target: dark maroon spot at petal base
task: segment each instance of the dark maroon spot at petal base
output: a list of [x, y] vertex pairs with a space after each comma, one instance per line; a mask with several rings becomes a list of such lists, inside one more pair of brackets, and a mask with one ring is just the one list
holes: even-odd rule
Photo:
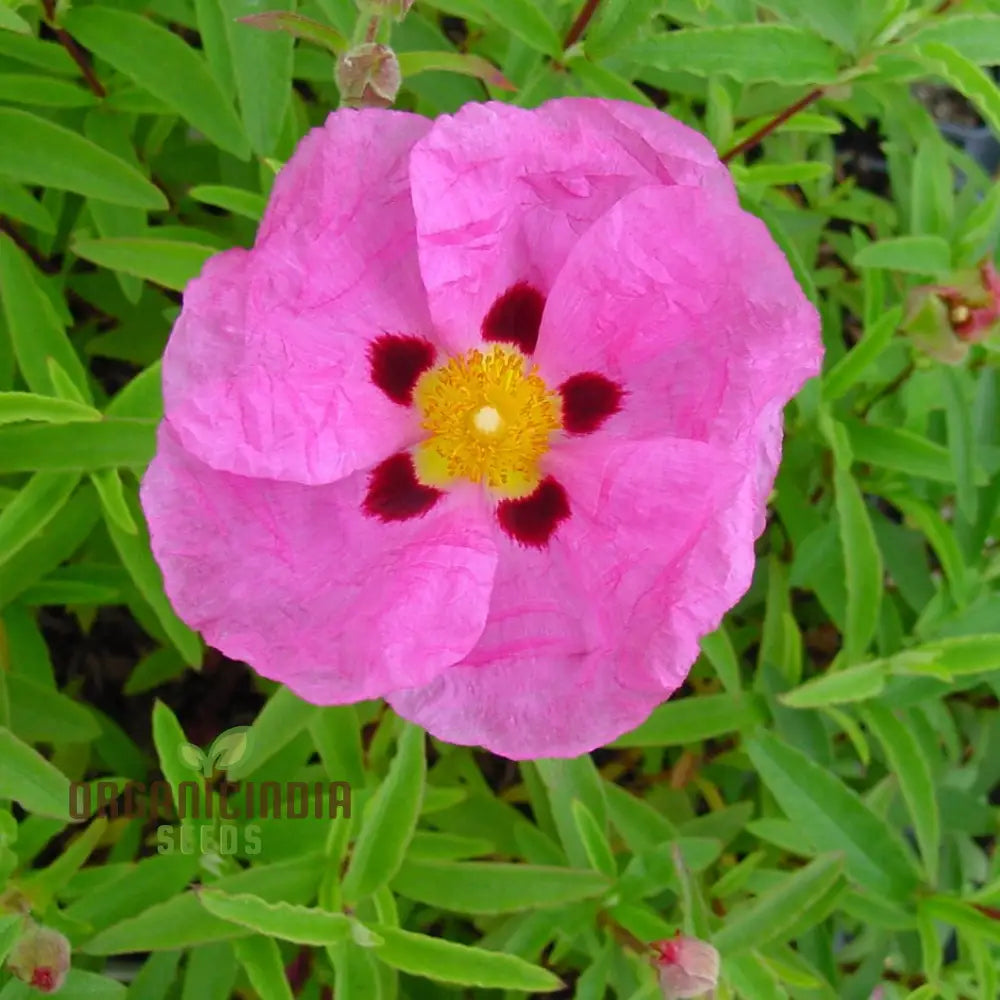
[[532, 354], [537, 344], [539, 330], [545, 305], [545, 298], [541, 292], [525, 282], [520, 282], [509, 288], [494, 302], [482, 324], [482, 335], [484, 340], [492, 342], [506, 342], [514, 344], [525, 354]]
[[566, 380], [559, 389], [563, 402], [563, 426], [569, 432], [575, 434], [585, 434], [596, 430], [606, 419], [620, 410], [624, 392], [618, 385], [601, 374], [588, 372], [575, 375]]
[[383, 334], [370, 344], [369, 355], [372, 382], [393, 401], [401, 405], [407, 406], [412, 404], [413, 390], [421, 374], [432, 366], [436, 353], [434, 346], [424, 338], [411, 335]]
[[503, 530], [514, 540], [528, 547], [542, 548], [546, 545], [560, 523], [567, 519], [571, 513], [565, 489], [551, 476], [541, 482], [534, 492], [525, 498], [501, 501], [497, 510], [498, 520]]
[[388, 458], [375, 468], [370, 475], [368, 489], [363, 505], [364, 512], [385, 522], [400, 521], [421, 516], [431, 509], [442, 495], [442, 491], [418, 482], [411, 455], [402, 452]]

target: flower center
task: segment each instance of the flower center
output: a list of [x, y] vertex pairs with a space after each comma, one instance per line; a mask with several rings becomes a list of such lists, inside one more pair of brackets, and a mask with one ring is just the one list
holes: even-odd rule
[[561, 398], [551, 392], [534, 367], [528, 370], [524, 356], [513, 347], [497, 345], [487, 351], [473, 350], [421, 375], [414, 389], [414, 401], [422, 416], [422, 426], [431, 436], [418, 447], [414, 460], [420, 481], [436, 487], [459, 478], [483, 483], [504, 497], [513, 498], [529, 495], [541, 480], [539, 460], [548, 450], [552, 433], [561, 427]]

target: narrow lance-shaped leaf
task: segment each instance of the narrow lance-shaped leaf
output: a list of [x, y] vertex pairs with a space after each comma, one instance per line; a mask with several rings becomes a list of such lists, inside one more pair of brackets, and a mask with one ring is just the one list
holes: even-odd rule
[[423, 730], [406, 723], [398, 745], [397, 754], [391, 765], [387, 776], [364, 813], [361, 827], [342, 886], [344, 898], [347, 902], [354, 902], [370, 894], [393, 878], [403, 862], [407, 846], [415, 829], [424, 790], [426, 771]]
[[67, 30], [85, 46], [166, 104], [189, 122], [217, 146], [241, 158], [249, 155], [248, 143], [236, 113], [219, 88], [200, 55], [177, 35], [148, 18], [123, 10], [88, 5], [74, 7], [65, 15], [63, 23]]
[[762, 733], [747, 744], [747, 751], [761, 778], [790, 820], [796, 824], [803, 839], [818, 851], [843, 853], [849, 877], [863, 887], [892, 900], [905, 900], [917, 884], [918, 876], [905, 846], [896, 832], [831, 772], [770, 733]]
[[29, 184], [50, 187], [120, 204], [162, 211], [169, 206], [163, 193], [132, 167], [76, 133], [30, 113], [9, 108], [0, 108], [0, 135], [4, 135], [4, 142], [0, 143], [0, 174]]

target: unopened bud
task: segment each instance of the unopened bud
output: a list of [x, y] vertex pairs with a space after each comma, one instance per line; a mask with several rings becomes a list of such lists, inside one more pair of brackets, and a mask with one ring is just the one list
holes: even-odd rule
[[659, 973], [659, 981], [665, 1000], [684, 1000], [701, 996], [715, 989], [719, 976], [719, 952], [707, 942], [678, 934], [675, 938], [655, 943], [652, 947], [656, 954], [655, 962]]
[[394, 53], [389, 47], [374, 43], [364, 43], [344, 54], [338, 62], [336, 75], [343, 105], [347, 107], [391, 107], [400, 89], [402, 78], [399, 63]]
[[70, 967], [70, 946], [68, 941], [61, 933], [46, 927], [31, 925], [14, 945], [7, 959], [7, 967], [14, 976], [43, 993], [54, 993], [61, 988]]

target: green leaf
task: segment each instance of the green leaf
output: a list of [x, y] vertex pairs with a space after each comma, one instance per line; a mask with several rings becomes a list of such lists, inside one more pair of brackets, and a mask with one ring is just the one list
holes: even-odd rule
[[349, 939], [351, 921], [345, 914], [285, 903], [270, 903], [251, 894], [231, 895], [212, 890], [204, 889], [198, 893], [199, 902], [213, 915], [261, 934], [302, 945], [321, 946]]
[[833, 49], [813, 33], [787, 25], [775, 24], [742, 24], [725, 27], [691, 28], [667, 32], [629, 46], [621, 55], [641, 64], [665, 71], [681, 70], [701, 76], [728, 75], [742, 82], [771, 81], [779, 83], [816, 85], [833, 81], [838, 73]]
[[832, 773], [774, 735], [763, 732], [748, 743], [747, 751], [762, 780], [805, 841], [819, 852], [840, 852], [844, 855], [847, 873], [852, 880], [876, 893], [897, 901], [906, 900], [917, 885], [918, 877], [906, 848], [895, 831]]
[[571, 808], [578, 835], [592, 868], [610, 879], [617, 879], [618, 869], [612, 849], [605, 830], [582, 801], [574, 798], [571, 802]]
[[948, 483], [953, 483], [952, 459], [946, 448], [910, 431], [900, 428], [881, 426], [854, 420], [844, 420], [843, 425], [847, 431], [852, 453], [856, 461], [926, 479]]
[[888, 663], [892, 672], [917, 674], [926, 673], [951, 679], [971, 674], [986, 673], [1000, 669], [1000, 633], [963, 636], [924, 643], [890, 657]]
[[55, 424], [25, 424], [0, 427], [0, 473], [60, 470], [92, 471], [103, 468], [127, 466], [145, 467], [155, 453], [155, 433], [157, 421], [149, 420], [105, 418], [102, 422], [86, 422]]
[[165, 210], [169, 206], [163, 193], [131, 166], [75, 132], [24, 111], [0, 107], [0, 132], [5, 140], [0, 146], [0, 173], [13, 180], [64, 190], [118, 204], [156, 210]]
[[27, 36], [31, 35], [32, 31], [30, 24], [3, 3], [0, 3], [0, 29], [15, 32]]
[[558, 57], [562, 51], [562, 45], [553, 25], [544, 14], [542, 8], [531, 0], [505, 0], [504, 3], [490, 4], [487, 8], [491, 17], [504, 28], [536, 50], [554, 58]]
[[[85, 88], [64, 80], [35, 74], [19, 73], [0, 73], [0, 92], [6, 102], [13, 104], [22, 104], [58, 108], [90, 107], [96, 104], [97, 100], [94, 94]], [[0, 4], [0, 12], [4, 6]]]
[[115, 979], [72, 967], [68, 972], [64, 983], [58, 992], [61, 1000], [125, 1000], [127, 992], [125, 986]]
[[237, 20], [242, 23], [261, 30], [287, 33], [293, 37], [309, 41], [335, 54], [346, 52], [349, 47], [348, 40], [333, 27], [295, 13], [284, 11], [266, 11], [261, 13], [244, 16]]
[[29, 259], [8, 236], [0, 233], [0, 291], [3, 301], [3, 310], [19, 368], [30, 390], [43, 395], [60, 395], [54, 389], [48, 362], [52, 358], [68, 374], [86, 402], [91, 398], [84, 367], [66, 335], [61, 322], [51, 302], [42, 290], [36, 270]]
[[884, 689], [888, 671], [884, 661], [869, 661], [842, 670], [826, 672], [793, 690], [779, 696], [781, 703], [791, 708], [806, 709], [866, 700], [877, 696]]
[[179, 809], [182, 802], [181, 784], [194, 782], [198, 787], [197, 796], [201, 796], [201, 779], [197, 773], [193, 774], [186, 768], [180, 750], [187, 742], [185, 734], [173, 711], [157, 698], [152, 715], [152, 731], [154, 744], [160, 765], [160, 769], [170, 786], [174, 807]]
[[[104, 930], [81, 947], [85, 953], [99, 955], [169, 950], [248, 936], [244, 928], [210, 914], [198, 901], [194, 892], [184, 892], [156, 905], [144, 907], [140, 913]], [[303, 854], [290, 861], [251, 868], [234, 875], [225, 876], [212, 884], [213, 889], [236, 895], [250, 893], [271, 902], [303, 903], [314, 897], [323, 861], [321, 855]], [[168, 855], [151, 860], [164, 861]]]
[[44, 869], [33, 872], [21, 882], [20, 888], [32, 901], [34, 907], [43, 911], [51, 902], [54, 895], [63, 889], [72, 877], [84, 864], [98, 846], [108, 827], [108, 819], [100, 817], [95, 820], [66, 846], [61, 855]]
[[950, 925], [967, 934], [981, 937], [995, 944], [1000, 943], [1000, 921], [984, 914], [969, 904], [961, 900], [943, 896], [932, 896], [921, 901], [919, 905], [920, 912], [936, 920]]
[[976, 457], [976, 437], [972, 422], [971, 405], [966, 400], [961, 381], [957, 373], [950, 366], [941, 366], [942, 397], [945, 409], [948, 439], [958, 510], [968, 523], [975, 523], [978, 509], [978, 494], [975, 471]]
[[471, 54], [442, 50], [422, 52], [418, 50], [398, 53], [399, 66], [404, 79], [429, 71], [439, 71], [455, 73], [476, 78], [498, 89], [512, 91], [516, 89], [497, 67], [481, 56]]
[[763, 720], [760, 702], [751, 696], [736, 694], [694, 695], [669, 701], [654, 710], [645, 723], [608, 745], [625, 747], [642, 746], [678, 746], [714, 738], [752, 726]]
[[48, 742], [56, 744], [85, 743], [99, 738], [100, 728], [87, 708], [53, 688], [28, 675], [13, 672], [6, 675], [11, 708], [11, 728], [16, 735], [27, 742]]
[[122, 481], [117, 469], [104, 469], [91, 474], [91, 480], [99, 496], [106, 517], [118, 528], [128, 534], [135, 535], [139, 531], [127, 504]]
[[773, 163], [757, 164], [748, 167], [737, 164], [733, 164], [732, 173], [735, 181], [740, 188], [749, 187], [756, 185], [769, 186], [782, 186], [802, 184], [828, 176], [832, 170], [828, 164], [820, 162], [798, 162], [796, 163]]
[[244, 160], [249, 156], [248, 143], [238, 118], [216, 83], [201, 56], [175, 33], [147, 18], [127, 11], [89, 5], [72, 7], [63, 18], [63, 26], [88, 49], [130, 78], [184, 118], [217, 146]]
[[611, 883], [607, 877], [597, 872], [517, 863], [421, 861], [407, 858], [391, 882], [392, 889], [402, 896], [429, 905], [461, 913], [480, 914], [509, 913], [541, 907], [555, 906], [599, 896], [610, 888]]
[[383, 963], [409, 974], [458, 985], [532, 992], [552, 992], [562, 987], [560, 980], [550, 972], [515, 956], [460, 944], [382, 925], [370, 925], [370, 929], [382, 938], [382, 943], [373, 950]]
[[43, 203], [35, 199], [23, 186], [0, 180], [0, 214], [19, 221], [48, 235], [54, 235], [56, 228], [55, 221]]
[[834, 470], [835, 498], [845, 563], [847, 594], [846, 623], [844, 634], [844, 652], [849, 665], [857, 661], [868, 647], [878, 623], [883, 589], [883, 561], [864, 499], [849, 471], [839, 466]]
[[118, 237], [105, 239], [79, 239], [72, 242], [71, 249], [77, 256], [111, 270], [136, 276], [174, 290], [183, 290], [190, 280], [198, 275], [207, 259], [218, 252], [217, 248], [195, 243], [164, 239], [137, 237]]
[[180, 1000], [231, 1000], [237, 972], [236, 959], [230, 944], [222, 942], [215, 944], [203, 945], [192, 950], [187, 958], [183, 989]]
[[404, 724], [397, 751], [386, 778], [378, 788], [363, 815], [359, 832], [342, 886], [345, 901], [353, 903], [392, 881], [404, 862], [407, 846], [415, 829], [424, 792], [426, 773], [423, 730], [410, 724]]
[[919, 236], [904, 236], [881, 240], [864, 247], [854, 255], [853, 266], [860, 268], [878, 268], [922, 275], [938, 275], [947, 272], [951, 265], [951, 252], [948, 243], [939, 236], [923, 235]]
[[994, 65], [997, 60], [997, 54], [1000, 50], [1000, 15], [992, 14], [954, 14], [946, 18], [937, 19], [925, 24], [912, 36], [911, 41], [920, 46], [927, 42], [943, 43], [973, 62], [982, 65]]
[[824, 854], [781, 880], [774, 888], [731, 914], [713, 939], [714, 945], [725, 955], [761, 947], [777, 940], [787, 940], [797, 936], [797, 931], [808, 929], [802, 925], [803, 915], [841, 880], [844, 864], [843, 856], [839, 854]]
[[143, 514], [132, 486], [122, 496], [137, 532], [131, 534], [112, 519], [107, 519], [106, 524], [114, 546], [123, 564], [143, 597], [152, 609], [168, 637], [190, 666], [199, 667], [202, 659], [202, 645], [198, 635], [178, 618], [164, 592], [161, 572], [151, 553], [148, 532]]
[[270, 699], [258, 715], [246, 736], [247, 754], [227, 767], [229, 781], [240, 781], [254, 773], [302, 732], [322, 711], [316, 706], [303, 701], [287, 688], [280, 688]]
[[250, 939], [233, 941], [233, 946], [237, 961], [246, 973], [256, 993], [264, 1000], [294, 1000], [294, 995], [288, 981], [280, 951], [277, 944], [273, 939], [264, 937], [255, 937]]
[[1000, 89], [986, 72], [951, 46], [937, 41], [924, 41], [913, 48], [914, 53], [931, 71], [942, 78], [956, 90], [968, 99], [995, 133], [1000, 133]]
[[267, 202], [263, 195], [243, 189], [219, 185], [195, 185], [189, 192], [190, 196], [201, 203], [220, 208], [258, 222], [262, 218]]
[[911, 816], [929, 884], [936, 884], [940, 843], [940, 818], [933, 773], [920, 742], [909, 725], [904, 724], [886, 705], [876, 702], [864, 707], [863, 718], [867, 727], [878, 739], [885, 751], [890, 770], [898, 782], [904, 800]]
[[844, 355], [822, 376], [822, 396], [825, 401], [831, 402], [841, 397], [860, 380], [866, 371], [881, 355], [888, 346], [902, 318], [903, 311], [900, 305], [881, 315], [877, 321], [866, 329], [862, 338], [851, 350]]
[[8, 728], [0, 726], [0, 789], [3, 795], [21, 804], [28, 812], [69, 822], [69, 780], [65, 775], [29, 746], [16, 737]]
[[15, 497], [0, 510], [0, 564], [4, 563], [40, 532], [64, 506], [80, 481], [80, 474], [73, 472], [42, 472], [35, 475], [20, 489]]
[[[268, 157], [274, 155], [289, 106], [293, 67], [293, 37], [285, 32], [266, 32], [238, 21], [242, 17], [260, 13], [257, 0], [219, 0], [225, 19], [226, 30], [243, 121], [252, 148], [259, 156]], [[271, 12], [294, 10], [294, 0], [270, 0]]]

